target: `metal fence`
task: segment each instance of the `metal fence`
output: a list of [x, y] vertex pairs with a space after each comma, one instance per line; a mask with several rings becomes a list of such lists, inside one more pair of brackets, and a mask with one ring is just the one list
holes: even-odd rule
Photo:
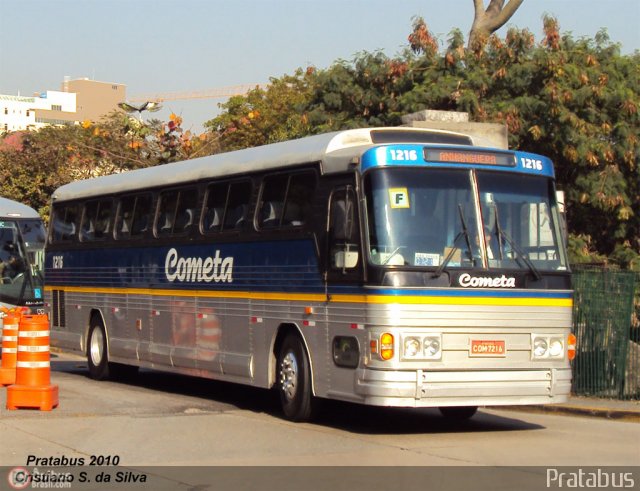
[[605, 268], [583, 268], [574, 268], [573, 285], [575, 293], [574, 304], [574, 331], [577, 337], [576, 356], [573, 367], [573, 393], [578, 395], [627, 399], [640, 399], [640, 274], [628, 271], [613, 270]]

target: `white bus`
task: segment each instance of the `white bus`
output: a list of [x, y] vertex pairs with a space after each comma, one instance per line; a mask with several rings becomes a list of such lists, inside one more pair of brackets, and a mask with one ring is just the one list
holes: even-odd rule
[[540, 155], [476, 147], [471, 137], [462, 134], [410, 128], [371, 128], [337, 132], [72, 183], [54, 192], [46, 261], [46, 305], [50, 313], [52, 345], [86, 354], [90, 374], [95, 380], [131, 372], [128, 368], [144, 367], [268, 388], [277, 388], [285, 417], [296, 421], [309, 420], [322, 397], [378, 406], [439, 407], [445, 416], [472, 417], [478, 406], [565, 402], [571, 386], [570, 360], [576, 351], [571, 329], [572, 290], [556, 197], [552, 162]]

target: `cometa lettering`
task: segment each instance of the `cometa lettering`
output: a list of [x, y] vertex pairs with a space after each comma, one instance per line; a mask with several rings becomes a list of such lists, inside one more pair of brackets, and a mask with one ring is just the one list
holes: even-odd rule
[[165, 261], [165, 274], [168, 281], [172, 282], [176, 281], [181, 282], [224, 282], [231, 283], [233, 280], [233, 257], [222, 258], [218, 249], [214, 256], [204, 258], [200, 257], [186, 258], [180, 256], [174, 247], [168, 251]]
[[464, 273], [459, 278], [459, 283], [461, 287], [468, 288], [515, 288], [515, 278], [503, 275], [500, 277], [472, 277], [469, 273]]

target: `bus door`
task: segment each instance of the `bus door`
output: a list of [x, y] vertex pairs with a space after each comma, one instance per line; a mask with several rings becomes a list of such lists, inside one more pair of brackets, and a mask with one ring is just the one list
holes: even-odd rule
[[[353, 186], [348, 185], [334, 189], [329, 203], [327, 245], [326, 276], [328, 297], [327, 320], [327, 335], [324, 342], [326, 351], [333, 362], [329, 362], [332, 368], [327, 375], [328, 391], [347, 394], [353, 392], [353, 371], [358, 365], [361, 351], [366, 348], [364, 339], [365, 331], [361, 329], [365, 321], [365, 304], [356, 300], [363, 283], [363, 252], [361, 238], [357, 196]], [[323, 390], [316, 385], [317, 392]]]

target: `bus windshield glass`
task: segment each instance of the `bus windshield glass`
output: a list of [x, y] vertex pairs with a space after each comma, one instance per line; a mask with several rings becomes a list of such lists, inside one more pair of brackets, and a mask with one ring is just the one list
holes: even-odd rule
[[552, 184], [547, 177], [474, 171], [466, 169], [421, 169], [408, 167], [376, 169], [368, 173], [365, 179], [369, 240], [369, 259], [372, 264], [386, 266], [432, 267], [437, 271], [452, 268], [482, 269], [487, 268], [529, 269], [537, 275], [539, 270], [566, 270], [566, 266]]
[[0, 220], [0, 302], [12, 305], [39, 305], [43, 303], [43, 271], [45, 230], [41, 221], [36, 219], [15, 220]]

